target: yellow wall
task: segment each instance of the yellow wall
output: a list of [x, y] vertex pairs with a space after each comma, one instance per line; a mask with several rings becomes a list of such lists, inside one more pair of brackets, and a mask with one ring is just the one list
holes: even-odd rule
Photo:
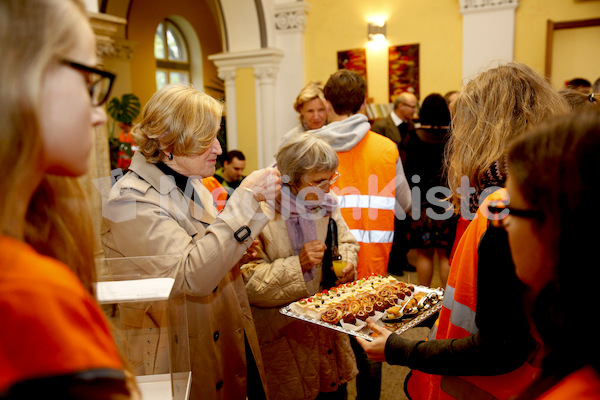
[[[556, 30], [554, 36], [554, 42], [552, 56], [552, 78], [551, 82], [553, 86], [559, 89], [563, 87], [565, 82], [576, 77], [582, 77], [588, 80], [593, 84], [596, 79], [600, 78], [600, 26], [592, 26], [594, 27], [577, 28]], [[595, 51], [591, 51], [589, 43], [596, 43]]]
[[[208, 55], [222, 52], [220, 29], [214, 18], [214, 15], [204, 1], [192, 0], [171, 0], [167, 1], [141, 0], [133, 0], [129, 14], [127, 30], [127, 38], [138, 43], [131, 60], [131, 91], [140, 98], [140, 104], [144, 105], [156, 90], [156, 84], [155, 77], [156, 65], [154, 57], [154, 36], [159, 23], [170, 15], [178, 15], [184, 18], [194, 27], [202, 49], [202, 55], [204, 82], [194, 82], [196, 87], [201, 88], [205, 85], [215, 85], [211, 80], [217, 78], [216, 67], [212, 61], [208, 60]], [[208, 93], [216, 97], [221, 97], [222, 94]]]
[[243, 68], [236, 71], [236, 96], [238, 143], [238, 150], [242, 151], [246, 157], [246, 167], [244, 172], [246, 175], [258, 168], [257, 138], [256, 117], [256, 93], [254, 72], [254, 68]]
[[[600, 18], [600, 1], [581, 1], [577, 2], [570, 0], [551, 1], [547, 0], [521, 0], [517, 9], [515, 33], [516, 37], [515, 46], [515, 60], [529, 65], [543, 73], [545, 66], [547, 19], [557, 22], [596, 18]], [[600, 52], [600, 42], [596, 41], [587, 44], [589, 51]], [[572, 58], [570, 54], [564, 54], [565, 59], [577, 64], [578, 60]], [[598, 76], [600, 76], [600, 68], [596, 68]], [[593, 81], [598, 77], [586, 77]]]
[[[369, 95], [377, 103], [387, 102], [388, 91], [387, 48], [374, 49], [367, 45], [367, 22], [372, 18], [383, 18], [387, 20], [387, 37], [389, 46], [419, 43], [420, 47], [420, 87], [421, 99], [433, 92], [443, 93], [460, 88], [462, 81], [462, 16], [459, 9], [459, 0], [379, 0], [375, 2], [360, 0], [307, 0], [311, 5], [307, 20], [305, 42], [306, 62], [306, 81], [314, 79], [325, 81], [337, 68], [337, 52], [343, 50], [366, 48]], [[515, 61], [526, 63], [543, 73], [545, 60], [546, 26], [548, 18], [558, 22], [600, 17], [600, 0], [576, 2], [572, 0], [520, 0], [515, 16]], [[586, 44], [590, 52], [599, 50], [600, 43], [593, 41]], [[592, 81], [598, 77], [587, 77]]]
[[[420, 87], [421, 99], [433, 92], [443, 93], [460, 88], [462, 76], [462, 16], [459, 11], [459, 0], [379, 0], [375, 2], [360, 0], [307, 0], [311, 5], [307, 20], [305, 35], [306, 69], [305, 81], [316, 79], [324, 81], [337, 69], [337, 51], [361, 48], [367, 48], [367, 75], [369, 95], [377, 103], [388, 102], [388, 46], [420, 44]], [[367, 22], [377, 18], [384, 18], [387, 22], [387, 32], [388, 44], [381, 47], [367, 45]]]

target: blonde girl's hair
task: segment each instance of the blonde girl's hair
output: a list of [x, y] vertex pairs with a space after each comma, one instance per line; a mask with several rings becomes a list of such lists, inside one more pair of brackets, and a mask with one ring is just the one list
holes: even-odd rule
[[[94, 236], [88, 203], [78, 179], [61, 177], [44, 176], [30, 199], [25, 188], [30, 187], [29, 181], [39, 179], [38, 163], [42, 155], [42, 145], [39, 110], [41, 86], [47, 71], [78, 44], [78, 35], [72, 34], [80, 27], [87, 23], [84, 6], [78, 0], [3, 0], [0, 4], [0, 52], [4, 55], [0, 67], [0, 79], [3, 83], [0, 99], [0, 162], [4, 174], [0, 184], [1, 195], [0, 216], [2, 233], [30, 243], [40, 253], [51, 256], [65, 263], [78, 275], [85, 288], [92, 294], [96, 273], [94, 262]], [[17, 209], [28, 206], [25, 220], [17, 220]]]
[[40, 130], [39, 111], [41, 86], [46, 72], [71, 50], [75, 47], [79, 38], [73, 32], [77, 26], [86, 23], [84, 7], [79, 1], [39, 0], [2, 0], [0, 4], [0, 53], [2, 57], [0, 64], [0, 80], [2, 87], [0, 95], [0, 166], [3, 176], [0, 182], [0, 215], [1, 233], [23, 240], [25, 220], [16, 220], [16, 216], [23, 214], [17, 211], [23, 208], [29, 200], [30, 182], [39, 180], [40, 173], [38, 163], [42, 155], [42, 143]]
[[190, 86], [181, 84], [172, 84], [164, 87], [155, 93], [144, 107], [142, 113], [142, 120], [132, 128], [131, 135], [148, 162], [155, 164], [162, 160], [164, 152], [182, 156], [194, 156], [202, 153], [209, 148], [219, 129], [224, 105], [210, 96], [197, 90]]
[[452, 201], [456, 211], [460, 210], [460, 196], [457, 190], [460, 186], [462, 177], [466, 176], [478, 194], [486, 187], [483, 183], [485, 174], [494, 162], [502, 159], [511, 141], [521, 135], [529, 128], [555, 115], [566, 113], [569, 109], [567, 103], [549, 83], [537, 72], [527, 65], [520, 63], [509, 63], [484, 72], [465, 85], [451, 105], [452, 119], [452, 134], [446, 148], [445, 166], [449, 187], [453, 191]]
[[337, 168], [339, 163], [337, 154], [333, 148], [321, 137], [311, 133], [303, 133], [295, 136], [287, 142], [279, 151], [276, 157], [277, 167], [283, 176], [287, 176], [290, 184], [298, 185], [305, 174], [312, 172], [326, 172], [333, 171]]

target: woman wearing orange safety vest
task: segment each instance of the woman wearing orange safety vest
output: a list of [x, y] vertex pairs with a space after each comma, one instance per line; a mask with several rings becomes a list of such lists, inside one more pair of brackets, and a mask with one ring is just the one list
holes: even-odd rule
[[365, 99], [366, 84], [361, 76], [349, 70], [340, 70], [329, 78], [324, 88], [324, 92], [328, 107], [328, 119], [331, 123], [314, 132], [322, 137], [334, 148], [339, 158], [338, 170], [341, 176], [332, 187], [340, 202], [340, 209], [345, 221], [358, 242], [360, 247], [357, 270], [358, 278], [366, 277], [372, 274], [386, 274], [394, 233], [394, 212], [402, 214], [410, 208], [411, 198], [409, 185], [405, 177], [397, 146], [389, 139], [370, 130], [371, 126], [365, 115], [358, 112]]
[[[369, 356], [408, 366], [415, 370], [407, 383], [407, 394], [413, 399], [472, 398], [483, 395], [504, 399], [517, 394], [533, 380], [538, 370], [529, 364], [536, 352], [536, 343], [530, 335], [523, 304], [524, 286], [516, 280], [505, 233], [498, 228], [488, 227], [488, 220], [480, 210], [461, 237], [457, 235], [457, 244], [451, 264], [451, 269], [437, 326], [429, 336], [437, 340], [425, 342], [411, 342], [394, 335], [385, 334], [371, 343], [362, 343]], [[453, 132], [448, 146], [447, 169], [455, 207], [459, 207], [464, 221], [472, 218], [480, 200], [494, 190], [491, 186], [503, 186], [504, 154], [511, 140], [519, 136], [528, 128], [554, 115], [568, 111], [567, 104], [539, 73], [521, 63], [510, 63], [487, 71], [467, 83], [453, 104]]]

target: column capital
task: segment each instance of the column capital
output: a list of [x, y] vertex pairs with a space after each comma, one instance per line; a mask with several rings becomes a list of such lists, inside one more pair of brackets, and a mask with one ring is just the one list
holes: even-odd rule
[[254, 75], [258, 80], [260, 84], [273, 83], [276, 79], [279, 68], [275, 66], [259, 66], [254, 69]]
[[107, 56], [114, 56], [117, 54], [116, 43], [115, 39], [118, 37], [118, 31], [121, 26], [125, 26], [128, 21], [122, 18], [106, 14], [98, 13], [88, 12], [88, 16], [97, 41], [97, 55], [100, 60]]
[[236, 76], [236, 68], [232, 67], [225, 67], [223, 68], [218, 68], [218, 77], [226, 82], [230, 82], [235, 80]]
[[297, 1], [285, 3], [275, 4], [273, 8], [275, 19], [274, 18], [276, 31], [287, 32], [303, 32], [306, 25], [306, 17], [311, 5], [304, 1]]
[[460, 0], [460, 10], [462, 14], [477, 12], [487, 11], [510, 8], [515, 9], [518, 7], [518, 0]]
[[213, 61], [219, 70], [223, 69], [225, 71], [232, 69], [253, 67], [270, 66], [274, 67], [279, 65], [284, 55], [282, 50], [274, 48], [263, 48], [253, 51], [233, 52], [214, 54], [207, 57], [212, 61]]

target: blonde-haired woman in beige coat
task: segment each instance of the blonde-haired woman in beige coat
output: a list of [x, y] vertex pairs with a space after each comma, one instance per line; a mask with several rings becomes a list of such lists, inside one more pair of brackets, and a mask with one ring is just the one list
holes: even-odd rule
[[[261, 211], [260, 201], [275, 199], [281, 188], [280, 172], [273, 168], [252, 172], [240, 185], [222, 212], [217, 215], [210, 192], [201, 184], [201, 179], [214, 174], [216, 158], [222, 152], [217, 138], [223, 105], [209, 96], [185, 85], [169, 85], [155, 93], [144, 108], [141, 122], [133, 128], [132, 135], [139, 149], [133, 156], [130, 171], [112, 187], [104, 210], [105, 222], [101, 237], [106, 257], [129, 257], [126, 262], [114, 263], [113, 274], [176, 278], [175, 289], [187, 293], [187, 298], [192, 374], [191, 399], [241, 399], [262, 397], [264, 375], [257, 337], [243, 281], [236, 265], [268, 221]], [[138, 362], [132, 366], [146, 373], [157, 373], [161, 363], [160, 340], [153, 332], [153, 321], [161, 316], [159, 310], [155, 313], [121, 306], [122, 323], [145, 331], [143, 353], [133, 345], [131, 351], [139, 351]]]
[[340, 254], [348, 263], [343, 276], [335, 284], [354, 280], [359, 246], [342, 217], [334, 194], [330, 192], [330, 185], [337, 178], [338, 155], [326, 141], [316, 135], [305, 133], [294, 137], [281, 148], [277, 156], [277, 165], [286, 184], [273, 207], [263, 203], [263, 211], [272, 219], [259, 236], [258, 258], [242, 267], [243, 274], [254, 317], [266, 371], [270, 397], [280, 399], [313, 399], [327, 394], [329, 398], [345, 398], [347, 382], [358, 374], [348, 335], [287, 317], [279, 313], [279, 308], [289, 303], [322, 291], [322, 261], [326, 248], [325, 243], [330, 217], [337, 222]]

